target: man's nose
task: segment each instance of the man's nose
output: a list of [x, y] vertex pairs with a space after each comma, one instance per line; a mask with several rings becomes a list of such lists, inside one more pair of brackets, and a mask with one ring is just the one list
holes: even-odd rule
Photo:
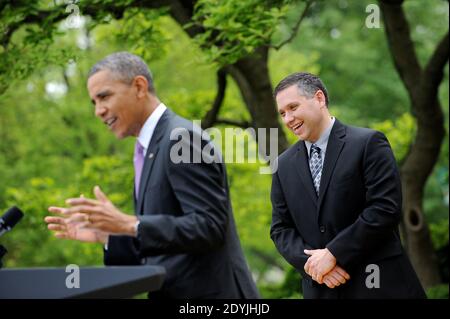
[[288, 124], [294, 120], [294, 118], [290, 112], [286, 112], [285, 115], [284, 120], [286, 124]]
[[99, 104], [98, 103], [95, 107], [95, 114], [97, 117], [101, 117], [106, 113], [107, 109], [107, 108]]

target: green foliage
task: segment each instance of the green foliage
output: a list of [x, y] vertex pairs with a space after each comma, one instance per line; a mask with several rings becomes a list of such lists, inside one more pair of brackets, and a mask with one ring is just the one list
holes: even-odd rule
[[[5, 207], [2, 207], [2, 212], [6, 207], [17, 205], [25, 212], [25, 216], [15, 231], [7, 235], [5, 245], [9, 251], [5, 259], [7, 267], [42, 266], [64, 266], [71, 263], [82, 265], [100, 265], [102, 261], [102, 247], [98, 244], [89, 244], [55, 239], [46, 228], [44, 217], [50, 215], [46, 207], [53, 206], [65, 206], [65, 199], [72, 197], [77, 197], [81, 194], [93, 198], [92, 189], [94, 185], [100, 185], [109, 198], [121, 209], [126, 212], [132, 212], [132, 196], [131, 191], [133, 178], [128, 159], [117, 156], [111, 157], [94, 157], [84, 161], [81, 173], [74, 173], [70, 182], [64, 187], [58, 186], [52, 178], [32, 178], [19, 188], [11, 187], [6, 190]], [[38, 246], [42, 248], [36, 251]]]
[[447, 284], [442, 284], [437, 286], [429, 288], [426, 292], [429, 299], [448, 299], [449, 297], [449, 285]]
[[[330, 110], [340, 109], [343, 115], [341, 119], [354, 125], [368, 127], [373, 123], [397, 118], [410, 110], [408, 96], [394, 67], [387, 43], [383, 23], [380, 28], [370, 29], [364, 26], [367, 15], [365, 11], [366, 6], [375, 3], [371, 0], [355, 1], [328, 0], [330, 1], [316, 1], [309, 15], [301, 24], [299, 35], [289, 46], [291, 50], [307, 55], [313, 52], [321, 52], [317, 63], [320, 67], [320, 75], [328, 90], [330, 98]], [[415, 45], [421, 58], [429, 58], [435, 46], [448, 29], [448, 3], [439, 0], [433, 1], [426, 8], [420, 0], [404, 1], [405, 10], [410, 22], [413, 39], [418, 41]], [[288, 11], [286, 19], [282, 20], [276, 39], [277, 42], [285, 38], [303, 6], [298, 3]], [[445, 97], [448, 90], [447, 75], [441, 87]], [[292, 70], [300, 70], [293, 59]], [[448, 97], [442, 100], [442, 105], [448, 105]]]
[[[237, 225], [241, 241], [250, 247], [263, 251], [267, 251], [267, 247], [274, 246], [269, 237], [269, 230], [271, 219], [271, 206], [269, 200], [260, 200], [270, 198], [270, 193], [271, 175], [259, 174], [259, 170], [260, 164], [231, 164], [227, 164], [229, 179], [229, 183], [231, 190], [231, 197], [236, 218], [238, 220]], [[247, 226], [252, 224], [252, 228]]]
[[416, 129], [416, 125], [415, 120], [410, 113], [403, 113], [398, 119], [392, 120], [386, 120], [382, 122], [374, 123], [371, 127], [376, 130], [380, 131], [384, 133], [388, 139], [390, 143], [396, 158], [398, 162], [402, 162], [406, 155], [409, 149], [410, 145], [414, 139]]
[[[80, 243], [61, 241], [53, 238], [47, 229], [43, 220], [45, 216], [50, 214], [45, 209], [51, 205], [64, 205], [64, 199], [71, 195], [76, 196], [73, 189], [67, 188], [63, 190], [55, 186], [52, 179], [42, 179], [36, 178], [28, 181], [22, 189], [14, 188], [8, 189], [6, 195], [6, 206], [18, 205], [26, 214], [20, 224], [16, 227], [15, 231], [5, 236], [5, 245], [9, 252], [5, 257], [6, 263], [6, 267], [49, 266], [47, 265], [61, 266], [73, 263], [81, 265], [92, 264], [99, 264], [101, 259], [95, 252], [93, 245], [83, 245]], [[97, 247], [101, 252], [101, 248]]]
[[289, 267], [286, 272], [285, 280], [281, 284], [275, 285], [259, 285], [260, 292], [263, 298], [272, 299], [301, 299], [303, 298], [302, 294], [301, 277], [300, 273], [293, 268]]
[[210, 90], [203, 91], [199, 90], [193, 93], [188, 92], [185, 90], [181, 91], [175, 92], [168, 97], [165, 102], [169, 105], [175, 105], [179, 106], [178, 112], [181, 116], [186, 117], [197, 120], [201, 120], [205, 115], [208, 110], [207, 106], [211, 105], [214, 98], [214, 92]]
[[61, 65], [70, 59], [75, 59], [75, 56], [71, 48], [62, 48], [59, 50], [51, 50], [51, 45], [43, 43], [32, 45], [25, 43], [23, 44], [12, 44], [6, 49], [0, 49], [0, 94], [6, 91], [6, 90], [10, 85], [18, 80], [26, 79], [28, 77], [35, 71], [51, 64], [56, 65]]
[[[253, 51], [256, 47], [278, 43], [288, 37], [304, 6], [298, 1], [276, 1], [198, 0], [194, 19], [189, 27], [201, 27], [207, 31], [195, 39], [196, 47], [179, 25], [167, 16], [167, 12], [136, 9], [138, 2], [131, 0], [97, 0], [79, 3], [81, 14], [89, 7], [96, 9], [84, 28], [69, 31], [55, 20], [55, 15], [67, 15], [63, 1], [46, 0], [24, 5], [7, 5], [0, 13], [0, 178], [0, 210], [16, 204], [25, 211], [26, 217], [13, 231], [1, 238], [9, 251], [5, 259], [7, 267], [61, 266], [70, 263], [85, 265], [101, 265], [101, 245], [56, 240], [48, 230], [43, 221], [48, 205], [63, 205], [66, 198], [82, 194], [92, 198], [92, 187], [98, 184], [119, 208], [127, 212], [132, 212], [132, 140], [117, 141], [94, 116], [85, 85], [87, 71], [94, 63], [107, 54], [121, 50], [132, 51], [144, 57], [153, 71], [158, 95], [165, 104], [184, 117], [198, 120], [207, 112], [216, 95], [215, 76], [217, 65], [231, 63]], [[319, 74], [327, 86], [331, 99], [330, 112], [348, 124], [374, 127], [387, 135], [398, 161], [403, 159], [415, 133], [414, 119], [409, 114], [409, 99], [392, 64], [383, 29], [364, 28], [365, 6], [372, 1], [355, 2], [332, 0], [316, 2], [303, 22], [298, 37], [278, 51], [269, 51], [269, 67], [273, 85], [289, 73], [303, 70]], [[227, 164], [233, 209], [242, 245], [264, 298], [300, 298], [300, 276], [278, 253], [269, 237], [271, 214], [270, 195], [270, 176], [259, 174], [260, 163]], [[448, 243], [448, 206], [442, 198], [448, 195], [448, 139], [446, 137], [437, 167], [429, 179], [425, 192], [424, 207], [435, 247], [439, 248]], [[448, 20], [448, 5], [443, 1], [433, 1], [433, 5], [425, 6], [419, 0], [409, 0], [405, 4], [421, 62], [425, 61], [442, 35], [442, 23]], [[237, 87], [228, 75], [228, 86], [220, 117], [242, 120], [251, 120]], [[24, 16], [40, 9], [56, 11], [39, 25], [21, 26]], [[57, 96], [51, 95], [45, 87], [51, 82], [66, 86], [67, 93]], [[441, 105], [448, 105], [448, 66], [440, 92]], [[268, 280], [267, 275], [272, 269], [283, 269], [286, 275], [281, 283]], [[18, 22], [18, 29], [7, 46], [3, 46], [6, 27]], [[448, 288], [442, 286], [428, 292], [429, 296], [448, 296]], [[113, 12], [123, 7], [127, 8], [122, 19], [115, 20]], [[72, 73], [68, 72], [69, 59], [74, 60]], [[293, 143], [298, 139], [289, 132], [288, 139]], [[88, 45], [78, 45], [79, 38], [87, 40]]]
[[[70, 59], [75, 59], [73, 46], [54, 49], [53, 41], [56, 34], [60, 34], [54, 21], [58, 16], [61, 10], [48, 11], [48, 14], [42, 18], [38, 18], [39, 3], [32, 3], [34, 4], [20, 5], [16, 6], [8, 3], [0, 12], [0, 94], [4, 93], [8, 87], [17, 80], [27, 79], [33, 72], [51, 64], [56, 65], [62, 65], [66, 61]], [[34, 18], [35, 23], [27, 25], [20, 24], [27, 17]]]
[[424, 210], [427, 222], [429, 223], [430, 232], [434, 247], [436, 250], [441, 248], [448, 244], [449, 238], [448, 200], [448, 163], [444, 164], [438, 164], [434, 171], [427, 182], [425, 193]]
[[192, 23], [185, 26], [188, 28], [194, 26], [200, 27], [206, 31], [194, 37], [198, 45], [205, 49], [206, 54], [209, 61], [215, 61], [222, 65], [230, 64], [236, 61], [240, 58], [251, 53], [256, 48], [263, 45], [268, 45], [279, 21], [285, 16], [287, 10], [287, 6], [269, 6], [267, 2], [258, 0], [249, 0], [245, 1], [237, 0], [229, 0], [225, 1], [215, 0], [199, 0], [196, 4]]
[[126, 212], [133, 212], [132, 204], [133, 174], [132, 166], [130, 164], [131, 160], [131, 156], [115, 155], [117, 156], [105, 156], [89, 158], [84, 161], [84, 163], [79, 180], [79, 190], [87, 194], [92, 194], [92, 189], [94, 185], [100, 185], [112, 202]]
[[136, 8], [132, 8], [125, 11], [124, 17], [120, 20], [114, 20], [109, 23], [116, 27], [109, 26], [108, 33], [104, 33], [100, 39], [110, 40], [112, 36], [116, 35], [116, 42], [128, 47], [128, 51], [138, 55], [147, 60], [154, 61], [165, 56], [167, 50], [167, 46], [170, 40], [169, 35], [170, 32], [165, 30], [162, 26], [161, 20], [165, 18], [162, 17], [167, 14], [167, 9], [155, 10], [144, 10]]
[[449, 223], [448, 219], [443, 219], [436, 223], [432, 223], [429, 225], [433, 243], [433, 244], [436, 250], [442, 247], [447, 244], [448, 244], [449, 240]]
[[[425, 215], [429, 224], [430, 232], [435, 249], [439, 249], [448, 243], [449, 239], [448, 230], [449, 230], [448, 211], [448, 206], [444, 205], [444, 191], [448, 189], [448, 167], [442, 166], [438, 166], [434, 173], [430, 177], [427, 184], [424, 208]], [[405, 113], [397, 119], [385, 121], [373, 124], [372, 128], [385, 133], [390, 143], [397, 161], [401, 163], [405, 157], [414, 138], [416, 130], [416, 124], [414, 119], [410, 113]]]

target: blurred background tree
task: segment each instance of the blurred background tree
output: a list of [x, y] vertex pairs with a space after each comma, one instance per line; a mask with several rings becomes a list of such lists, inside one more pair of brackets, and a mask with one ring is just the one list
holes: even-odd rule
[[[368, 28], [366, 24], [368, 1], [333, 0], [329, 1], [248, 0], [146, 1], [121, 0], [67, 1], [40, 0], [31, 4], [26, 1], [0, 1], [0, 180], [0, 209], [18, 204], [27, 214], [14, 232], [2, 237], [9, 251], [5, 265], [11, 267], [101, 264], [101, 246], [55, 240], [46, 229], [43, 218], [49, 205], [62, 205], [65, 198], [83, 193], [90, 197], [93, 185], [100, 184], [122, 210], [132, 212], [132, 140], [118, 141], [95, 118], [85, 87], [86, 76], [90, 66], [110, 52], [125, 50], [141, 55], [148, 63], [154, 75], [159, 97], [177, 113], [191, 119], [201, 119], [204, 127], [279, 128], [279, 152], [295, 141], [295, 137], [280, 126], [272, 93], [273, 85], [290, 73], [301, 70], [319, 74], [326, 84], [331, 97], [331, 112], [344, 122], [379, 129], [387, 134], [402, 170], [403, 186], [407, 193], [412, 187], [414, 195], [405, 197], [404, 242], [424, 285], [429, 288], [430, 297], [448, 296], [448, 277], [448, 134], [448, 81], [448, 1], [380, 1], [380, 28]], [[269, 237], [271, 214], [270, 199], [270, 176], [258, 174], [261, 163], [228, 164], [232, 201], [243, 248], [264, 298], [301, 298], [299, 275], [279, 255]], [[427, 91], [426, 71], [430, 64], [435, 75], [432, 88]], [[253, 148], [259, 143], [238, 135], [235, 142]], [[427, 165], [410, 165], [418, 157], [413, 154], [421, 154]], [[408, 70], [410, 60], [415, 66]]]

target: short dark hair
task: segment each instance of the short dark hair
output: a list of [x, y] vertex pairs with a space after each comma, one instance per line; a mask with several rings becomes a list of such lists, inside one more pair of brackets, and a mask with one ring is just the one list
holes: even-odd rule
[[309, 98], [312, 98], [319, 88], [323, 93], [325, 97], [325, 101], [328, 108], [329, 101], [328, 97], [328, 93], [323, 83], [319, 77], [313, 74], [305, 72], [298, 72], [290, 75], [281, 80], [274, 90], [274, 97], [276, 97], [279, 92], [293, 85], [296, 85], [300, 92], [300, 94]]
[[132, 54], [128, 52], [117, 52], [107, 56], [103, 59], [95, 64], [91, 69], [88, 75], [88, 79], [94, 74], [100, 71], [104, 70], [108, 70], [112, 72], [114, 76], [116, 76], [118, 80], [125, 82], [123, 83], [131, 84], [131, 83], [135, 77], [140, 75], [145, 77], [148, 82], [148, 91], [154, 94], [155, 90], [151, 73], [147, 65], [139, 56]]

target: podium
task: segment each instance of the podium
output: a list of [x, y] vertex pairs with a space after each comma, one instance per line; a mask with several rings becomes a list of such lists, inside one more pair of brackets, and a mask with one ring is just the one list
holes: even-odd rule
[[[110, 266], [106, 267], [79, 267], [79, 287], [68, 288], [70, 284], [69, 276], [75, 275], [75, 272], [66, 272], [66, 268], [56, 268], [0, 269], [0, 299], [58, 299], [63, 298], [67, 299], [98, 298], [129, 298], [139, 293], [155, 291], [161, 288], [165, 275], [165, 268], [158, 266]], [[69, 285], [65, 282], [69, 281]]]

